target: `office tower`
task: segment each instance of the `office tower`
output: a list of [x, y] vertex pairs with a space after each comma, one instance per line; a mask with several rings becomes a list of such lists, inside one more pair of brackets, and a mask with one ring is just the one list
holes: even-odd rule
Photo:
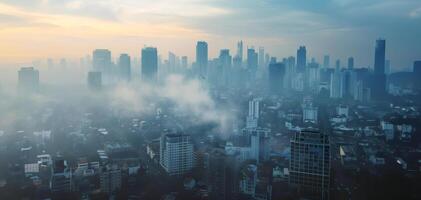
[[336, 70], [340, 70], [341, 69], [340, 60], [341, 59], [337, 59], [335, 64], [335, 68]]
[[59, 194], [70, 192], [72, 191], [72, 172], [70, 168], [67, 163], [67, 161], [61, 158], [55, 158], [54, 161], [52, 168], [51, 167], [52, 171], [50, 182], [50, 188], [52, 193]]
[[188, 57], [186, 56], [182, 56], [181, 58], [181, 62], [182, 70], [187, 70], [188, 66]]
[[296, 72], [300, 73], [304, 73], [306, 68], [307, 63], [306, 52], [306, 47], [301, 45], [297, 51], [297, 57]]
[[257, 163], [263, 162], [269, 160], [270, 156], [270, 139], [269, 135], [270, 133], [270, 129], [264, 128], [247, 128], [243, 129], [243, 135], [250, 137], [250, 157], [255, 160], [256, 160]]
[[107, 49], [97, 49], [93, 51], [93, 70], [95, 71], [99, 71], [105, 73], [109, 73], [111, 70], [112, 63], [111, 62], [111, 52]]
[[22, 67], [18, 72], [18, 86], [20, 89], [29, 90], [35, 90], [39, 88], [39, 71], [37, 70], [33, 67]]
[[283, 63], [273, 63], [269, 64], [269, 87], [270, 93], [275, 94], [279, 94], [282, 90], [284, 88], [284, 84], [285, 68], [285, 64]]
[[259, 113], [259, 109], [260, 99], [256, 98], [250, 101], [249, 102], [248, 110], [248, 115], [246, 119], [246, 127], [249, 128], [257, 128], [258, 126]]
[[332, 74], [331, 72], [330, 85], [330, 98], [340, 98], [342, 97], [341, 92], [341, 78], [342, 74], [340, 70], [336, 68]]
[[247, 68], [250, 74], [250, 81], [253, 81], [255, 78], [256, 73], [257, 69], [258, 61], [258, 55], [253, 48], [249, 48], [248, 50], [247, 48]]
[[245, 166], [244, 166], [240, 174], [240, 192], [243, 194], [253, 197], [255, 196], [255, 191], [257, 183], [257, 166], [252, 164], [250, 164]]
[[354, 97], [355, 93], [354, 87], [356, 83], [357, 79], [356, 74], [353, 70], [348, 70], [341, 72], [341, 93], [340, 91], [341, 97], [349, 98], [351, 99]]
[[208, 74], [208, 45], [206, 42], [202, 41], [198, 41], [196, 47], [196, 73], [199, 77], [201, 79], [206, 79]]
[[237, 174], [239, 173], [238, 169], [239, 161], [235, 157], [231, 155], [227, 155], [223, 149], [213, 149], [208, 153], [207, 179], [209, 191], [209, 200], [229, 200], [234, 199], [235, 192], [238, 192], [239, 183]]
[[222, 49], [220, 52], [219, 59], [220, 73], [217, 74], [220, 74], [220, 79], [219, 84], [223, 84], [221, 85], [227, 87], [231, 82], [230, 80], [231, 76], [232, 58], [230, 54], [228, 49]]
[[419, 89], [421, 89], [421, 60], [417, 61], [414, 61], [413, 68], [413, 75], [414, 81], [413, 79], [414, 88]]
[[258, 66], [261, 68], [267, 67], [265, 65], [265, 59], [264, 61], [265, 55], [264, 51], [265, 52], [263, 47], [259, 47], [258, 56]]
[[325, 55], [323, 59], [323, 67], [325, 68], [329, 68], [330, 66], [330, 56], [329, 55]]
[[122, 186], [122, 173], [120, 168], [115, 164], [111, 165], [107, 165], [102, 168], [100, 172], [100, 186], [101, 192], [108, 193], [106, 194], [111, 194], [117, 192]]
[[318, 199], [329, 199], [330, 175], [330, 143], [328, 135], [314, 130], [304, 130], [300, 132], [296, 132], [291, 139], [291, 157], [289, 171], [289, 183], [293, 186], [298, 187], [302, 197]]
[[307, 87], [312, 90], [315, 91], [318, 89], [319, 83], [319, 64], [315, 62], [313, 62], [309, 64], [307, 70], [307, 81], [308, 85]]
[[243, 59], [243, 41], [239, 41], [237, 44], [237, 55], [235, 56], [238, 56], [240, 60], [240, 63], [242, 63]]
[[386, 41], [383, 39], [379, 39], [376, 41], [375, 52], [374, 69], [374, 73], [377, 74], [384, 74], [385, 72], [385, 55]]
[[167, 134], [162, 136], [161, 135], [160, 144], [160, 164], [169, 175], [182, 175], [192, 169], [194, 164], [193, 157], [193, 145], [191, 142], [190, 135], [182, 134]]
[[141, 57], [142, 75], [142, 80], [148, 82], [154, 83], [157, 82], [158, 76], [157, 78], [158, 68], [158, 60], [157, 49], [153, 47], [146, 47], [142, 49]]
[[102, 86], [102, 73], [97, 71], [91, 71], [89, 72], [88, 73], [88, 78], [87, 83], [88, 81], [88, 87], [91, 89], [95, 89], [93, 90], [100, 89]]
[[120, 74], [120, 77], [123, 79], [121, 80], [130, 81], [131, 79], [131, 63], [130, 56], [127, 54], [121, 54], [119, 58], [118, 65], [119, 70]]
[[375, 51], [374, 70], [374, 74], [372, 75], [371, 84], [371, 91], [373, 99], [377, 100], [381, 100], [386, 94], [386, 86], [385, 65], [385, 55], [386, 41], [383, 39], [378, 39], [376, 42]]
[[354, 58], [353, 57], [349, 57], [348, 60], [348, 69], [352, 70], [354, 67]]
[[171, 73], [175, 73], [177, 70], [177, 56], [173, 53], [172, 52], [168, 52], [168, 72]]

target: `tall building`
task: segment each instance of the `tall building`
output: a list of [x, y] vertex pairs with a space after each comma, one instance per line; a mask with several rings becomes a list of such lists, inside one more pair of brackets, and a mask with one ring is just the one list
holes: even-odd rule
[[95, 71], [99, 71], [105, 73], [109, 73], [111, 70], [112, 65], [111, 58], [111, 52], [107, 49], [97, 49], [93, 51], [93, 70]]
[[129, 81], [131, 80], [131, 63], [130, 56], [127, 54], [121, 54], [119, 58], [118, 65], [120, 76], [122, 80]]
[[272, 94], [279, 94], [282, 90], [284, 87], [284, 78], [286, 69], [285, 68], [285, 64], [283, 63], [278, 63], [280, 62], [276, 63], [269, 64], [269, 89]]
[[372, 75], [371, 84], [371, 92], [373, 99], [377, 100], [381, 100], [386, 94], [386, 86], [385, 65], [385, 55], [386, 41], [383, 39], [378, 39], [376, 42], [375, 50], [374, 69], [374, 74]]
[[330, 56], [329, 55], [325, 55], [323, 59], [323, 67], [325, 68], [329, 68], [330, 66]]
[[296, 132], [291, 139], [291, 157], [289, 171], [289, 183], [293, 186], [298, 187], [302, 197], [318, 199], [329, 199], [330, 175], [330, 143], [328, 135], [312, 130], [305, 130], [300, 132]]
[[297, 63], [296, 67], [297, 69], [296, 71], [300, 73], [304, 73], [306, 68], [307, 62], [306, 51], [306, 47], [301, 45], [297, 51]]
[[39, 71], [37, 70], [33, 67], [22, 67], [18, 72], [18, 86], [20, 89], [29, 90], [35, 90], [39, 88]]
[[253, 81], [255, 78], [257, 70], [258, 62], [258, 55], [253, 48], [249, 48], [248, 50], [247, 48], [247, 69], [249, 70], [250, 76], [250, 81]]
[[88, 87], [91, 89], [100, 89], [102, 86], [102, 73], [98, 71], [91, 71], [89, 72], [88, 73], [88, 78], [87, 83], [88, 81]]
[[336, 68], [332, 74], [331, 72], [330, 85], [330, 98], [340, 98], [342, 97], [341, 90], [341, 78], [342, 74], [340, 70]]
[[239, 41], [237, 44], [237, 55], [240, 61], [241, 64], [243, 60], [243, 41]]
[[187, 70], [188, 66], [188, 57], [186, 56], [182, 56], [181, 59], [181, 64], [182, 70]]
[[122, 174], [121, 169], [119, 169], [117, 165], [106, 165], [101, 169], [100, 176], [100, 186], [101, 192], [103, 192], [108, 194], [117, 192], [122, 186]]
[[267, 67], [265, 65], [265, 59], [264, 61], [265, 56], [265, 52], [263, 47], [259, 47], [258, 56], [258, 64], [259, 68], [263, 68]]
[[70, 168], [67, 163], [67, 161], [61, 158], [56, 158], [51, 169], [52, 169], [52, 173], [50, 181], [50, 188], [52, 193], [55, 194], [60, 194], [70, 192], [72, 191], [72, 172]]
[[208, 74], [208, 44], [204, 41], [198, 41], [196, 47], [196, 70], [197, 75], [202, 79], [206, 79]]
[[257, 163], [263, 162], [269, 160], [270, 156], [270, 138], [269, 133], [270, 135], [270, 129], [264, 128], [247, 128], [243, 129], [243, 135], [250, 137], [250, 157], [255, 160], [256, 160]]
[[194, 164], [193, 153], [193, 145], [191, 141], [190, 135], [182, 134], [167, 134], [162, 136], [161, 135], [160, 144], [160, 164], [169, 175], [182, 175], [192, 169]]
[[238, 180], [238, 175], [239, 161], [235, 159], [235, 156], [229, 155], [222, 149], [212, 149], [208, 155], [207, 164], [208, 162], [207, 171], [207, 179], [209, 191], [209, 200], [229, 200], [234, 199], [235, 193], [237, 193], [239, 185]]
[[257, 128], [258, 126], [258, 121], [260, 113], [259, 109], [260, 99], [256, 98], [250, 101], [249, 102], [248, 110], [248, 115], [246, 121], [246, 127], [249, 128]]
[[218, 78], [221, 78], [219, 82], [219, 84], [221, 84], [226, 87], [228, 85], [231, 83], [231, 79], [232, 75], [231, 73], [232, 63], [232, 57], [229, 52], [229, 49], [222, 49], [220, 52], [219, 58], [220, 72], [220, 77]]
[[337, 59], [335, 65], [335, 69], [340, 70], [341, 68], [340, 59]]
[[384, 74], [385, 72], [385, 57], [386, 41], [383, 39], [378, 39], [376, 42], [375, 51], [374, 70], [375, 74]]
[[349, 57], [348, 60], [348, 69], [352, 70], [354, 67], [354, 58], [353, 57]]
[[244, 166], [245, 167], [241, 170], [240, 181], [240, 192], [243, 194], [248, 195], [254, 198], [255, 196], [257, 181], [257, 166], [252, 164], [251, 164]]
[[141, 57], [142, 75], [142, 79], [143, 81], [152, 82], [152, 83], [157, 82], [158, 76], [158, 60], [157, 49], [153, 47], [146, 47], [142, 49]]

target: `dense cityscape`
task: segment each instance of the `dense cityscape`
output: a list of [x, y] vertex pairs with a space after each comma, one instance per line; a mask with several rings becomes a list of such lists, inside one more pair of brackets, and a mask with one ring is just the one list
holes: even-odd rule
[[421, 195], [421, 0], [319, 0], [307, 1], [285, 0], [0, 0], [0, 200], [290, 200], [420, 200]]
[[417, 187], [421, 184], [420, 91], [421, 61], [414, 61], [413, 72], [391, 72], [391, 64], [385, 57], [386, 39], [377, 39], [374, 45], [374, 68], [357, 66], [352, 56], [344, 64], [338, 59], [332, 65], [329, 55], [324, 56], [321, 65], [316, 58], [309, 59], [306, 46], [300, 46], [295, 55], [285, 58], [271, 57], [263, 48], [245, 47], [244, 41], [239, 41], [234, 53], [228, 49], [221, 49], [218, 58], [208, 58], [208, 42], [198, 40], [192, 64], [186, 56], [178, 56], [171, 52], [166, 56], [158, 56], [158, 49], [154, 47], [143, 47], [139, 59], [124, 53], [115, 58], [108, 49], [94, 49], [91, 55], [81, 58], [78, 67], [85, 73], [86, 83], [69, 89], [43, 84], [41, 68], [47, 73], [71, 73], [72, 69], [63, 58], [58, 64], [51, 59], [20, 69], [16, 74], [18, 82], [15, 96], [2, 89], [2, 99], [10, 103], [4, 106], [1, 128], [0, 199], [268, 199], [419, 199], [421, 194]]

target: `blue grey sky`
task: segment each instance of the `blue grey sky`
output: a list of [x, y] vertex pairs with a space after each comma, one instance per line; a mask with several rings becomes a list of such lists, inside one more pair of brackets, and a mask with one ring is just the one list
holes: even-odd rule
[[109, 48], [116, 55], [123, 52], [137, 55], [143, 45], [157, 46], [160, 53], [166, 56], [168, 51], [193, 58], [195, 41], [206, 40], [209, 44], [210, 57], [216, 57], [220, 48], [229, 48], [235, 53], [235, 42], [243, 39], [246, 45], [257, 47], [264, 46], [266, 51], [279, 58], [294, 55], [299, 45], [306, 45], [310, 56], [320, 60], [324, 54], [330, 54], [332, 61], [340, 58], [344, 64], [347, 56], [353, 56], [357, 66], [372, 66], [375, 40], [380, 37], [387, 39], [387, 56], [391, 61], [393, 68], [403, 69], [411, 66], [414, 60], [421, 60], [421, 0], [415, 0], [156, 0], [152, 1], [134, 0], [3, 0], [0, 4], [0, 42], [5, 45], [0, 50], [3, 54], [0, 58], [9, 62], [52, 57], [67, 57], [76, 58], [90, 52], [95, 48]]

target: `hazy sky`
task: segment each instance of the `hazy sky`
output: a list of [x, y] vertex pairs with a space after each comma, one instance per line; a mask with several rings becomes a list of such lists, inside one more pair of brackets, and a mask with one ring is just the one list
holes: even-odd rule
[[111, 50], [114, 58], [125, 51], [133, 56], [138, 56], [143, 45], [157, 46], [159, 53], [166, 57], [169, 50], [179, 55], [187, 55], [192, 62], [196, 40], [206, 40], [209, 44], [210, 57], [216, 57], [220, 48], [230, 48], [233, 55], [237, 40], [243, 39], [246, 45], [263, 46], [272, 54], [279, 57], [294, 55], [299, 45], [306, 45], [310, 56], [320, 60], [324, 54], [331, 54], [332, 60], [340, 58], [344, 64], [346, 56], [354, 56], [357, 66], [372, 66], [375, 40], [379, 37], [387, 38], [387, 55], [393, 66], [402, 68], [410, 66], [414, 60], [421, 59], [421, 0], [416, 0], [152, 0], [0, 0], [0, 63], [29, 62], [36, 59], [44, 59], [48, 57], [58, 58], [63, 57], [75, 59], [90, 53], [96, 48], [107, 48]]

